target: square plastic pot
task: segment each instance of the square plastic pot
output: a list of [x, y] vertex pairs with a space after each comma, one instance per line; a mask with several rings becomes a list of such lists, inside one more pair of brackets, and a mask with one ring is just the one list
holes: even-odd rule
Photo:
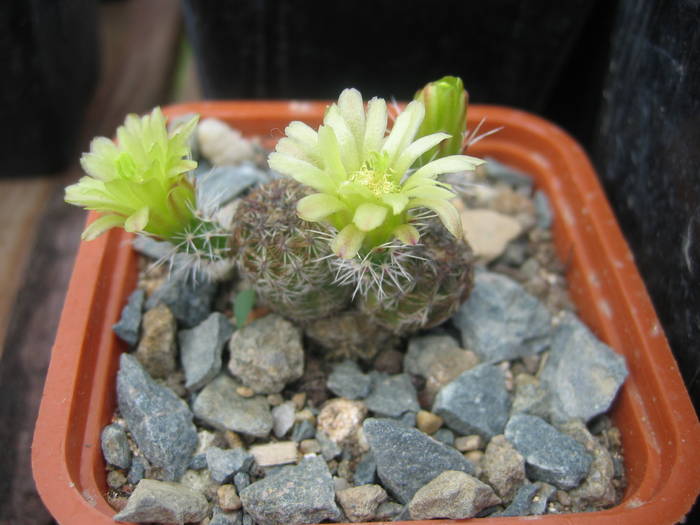
[[[582, 318], [600, 338], [626, 357], [630, 373], [611, 413], [622, 434], [628, 485], [623, 501], [614, 508], [598, 512], [522, 518], [480, 518], [483, 525], [536, 520], [546, 524], [653, 525], [676, 523], [687, 513], [700, 490], [700, 427], [677, 367], [633, 259], [585, 153], [569, 135], [545, 120], [523, 112], [494, 106], [470, 106], [469, 128], [486, 118], [485, 131], [502, 125], [504, 129], [473, 146], [470, 155], [490, 156], [533, 175], [538, 187], [547, 193], [555, 214], [553, 229], [559, 257], [568, 264], [569, 290]], [[115, 409], [115, 378], [119, 356], [126, 348], [113, 334], [111, 329], [136, 282], [137, 259], [130, 246], [130, 235], [114, 230], [94, 241], [81, 244], [56, 337], [34, 437], [32, 461], [37, 488], [48, 509], [61, 525], [109, 525], [115, 512], [107, 503], [104, 463], [100, 448], [100, 434]], [[302, 120], [316, 126], [321, 122], [325, 102], [211, 102], [173, 106], [165, 110], [170, 117], [190, 112], [225, 120], [248, 135], [260, 135], [271, 146], [290, 120]]]

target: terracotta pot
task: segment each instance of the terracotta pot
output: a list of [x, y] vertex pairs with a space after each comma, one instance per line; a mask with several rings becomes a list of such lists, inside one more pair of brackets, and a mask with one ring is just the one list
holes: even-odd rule
[[[504, 129], [473, 146], [470, 154], [492, 157], [534, 175], [537, 185], [548, 194], [556, 216], [553, 228], [559, 255], [567, 264], [571, 295], [583, 319], [600, 338], [626, 357], [630, 373], [611, 414], [622, 433], [628, 487], [621, 505], [601, 512], [542, 516], [537, 518], [483, 518], [479, 523], [484, 525], [536, 519], [546, 524], [675, 524], [690, 508], [700, 490], [700, 427], [661, 327], [628, 248], [585, 153], [570, 136], [552, 124], [524, 112], [494, 106], [470, 106], [469, 127], [486, 117], [486, 130], [503, 125]], [[136, 281], [136, 257], [129, 246], [129, 234], [114, 229], [105, 236], [80, 246], [56, 339], [34, 437], [32, 460], [37, 489], [49, 510], [61, 525], [109, 525], [114, 512], [105, 500], [106, 487], [104, 465], [100, 449], [100, 433], [115, 409], [115, 375], [119, 354], [126, 349], [110, 330]], [[321, 102], [209, 102], [168, 107], [170, 117], [189, 112], [222, 118], [249, 135], [258, 134], [274, 143], [288, 122], [296, 119], [319, 125], [326, 104]]]

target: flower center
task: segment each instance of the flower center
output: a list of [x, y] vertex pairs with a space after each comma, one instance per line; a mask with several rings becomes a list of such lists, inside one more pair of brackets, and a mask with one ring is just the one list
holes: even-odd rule
[[374, 195], [379, 196], [390, 193], [395, 193], [399, 191], [400, 187], [395, 181], [395, 172], [389, 165], [389, 161], [388, 154], [384, 153], [372, 152], [359, 170], [351, 174], [349, 178], [352, 182], [360, 184], [370, 190]]

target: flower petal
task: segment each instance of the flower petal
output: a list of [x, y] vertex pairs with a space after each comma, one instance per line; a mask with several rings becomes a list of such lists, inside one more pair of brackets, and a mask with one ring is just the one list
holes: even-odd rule
[[410, 202], [409, 208], [424, 207], [430, 209], [436, 213], [447, 230], [456, 237], [462, 238], [462, 227], [459, 213], [455, 207], [448, 201], [436, 199], [415, 199]]
[[[432, 184], [430, 185], [424, 185], [416, 186], [404, 192], [404, 194], [410, 197], [420, 198], [449, 200], [455, 197], [455, 193], [445, 188]], [[436, 182], [431, 179], [426, 179], [432, 182]]]
[[299, 121], [292, 121], [285, 129], [285, 135], [297, 141], [303, 147], [312, 149], [316, 147], [318, 142], [318, 136], [316, 131], [308, 125]]
[[334, 196], [321, 193], [317, 193], [302, 198], [297, 204], [297, 212], [300, 218], [307, 221], [314, 222], [322, 220], [331, 214], [346, 208], [345, 204]]
[[319, 139], [318, 143], [324, 170], [338, 185], [345, 180], [347, 175], [342, 160], [339, 145], [334, 130], [330, 126], [321, 125], [318, 132]]
[[414, 100], [407, 105], [403, 112], [399, 114], [389, 135], [383, 145], [382, 151], [387, 152], [389, 156], [390, 164], [394, 162], [402, 150], [408, 146], [414, 138], [421, 123], [424, 117], [425, 111], [424, 107], [422, 103]]
[[407, 186], [414, 177], [417, 179], [426, 177], [435, 179], [439, 174], [448, 173], [453, 173], [461, 171], [469, 171], [474, 169], [486, 161], [473, 157], [462, 155], [453, 155], [434, 160], [426, 164], [414, 172], [406, 182]]
[[335, 254], [340, 257], [345, 259], [349, 259], [355, 256], [358, 252], [361, 246], [365, 236], [365, 233], [361, 231], [353, 224], [349, 224], [338, 233], [331, 243], [331, 247]]
[[381, 198], [383, 202], [390, 206], [391, 206], [393, 214], [397, 215], [404, 211], [409, 201], [409, 196], [405, 194], [384, 194]]
[[370, 231], [380, 226], [384, 221], [388, 212], [387, 208], [371, 203], [364, 203], [357, 207], [353, 218], [353, 222], [361, 231], [366, 232]]
[[362, 150], [365, 131], [365, 114], [363, 102], [360, 92], [355, 88], [343, 90], [338, 99], [338, 107], [341, 115], [348, 125], [355, 139], [359, 154], [362, 155]]
[[126, 219], [124, 223], [124, 227], [125, 231], [130, 232], [138, 232], [143, 231], [146, 227], [148, 223], [149, 219], [149, 207], [143, 207], [131, 215]]
[[270, 168], [291, 177], [299, 182], [308, 186], [322, 193], [332, 193], [335, 187], [332, 180], [321, 170], [309, 163], [286, 154], [278, 152], [274, 152], [269, 155], [268, 161]]
[[399, 157], [394, 166], [395, 172], [402, 174], [406, 172], [422, 154], [426, 152], [444, 140], [450, 138], [450, 135], [446, 133], [434, 133], [420, 138], [411, 144], [401, 152]]
[[360, 167], [361, 163], [355, 138], [348, 124], [342, 116], [336, 104], [334, 104], [328, 108], [323, 123], [332, 127], [339, 145], [342, 160], [347, 172], [352, 172], [357, 171]]
[[368, 103], [365, 129], [363, 146], [362, 151], [365, 158], [369, 152], [378, 151], [380, 150], [386, 131], [388, 116], [386, 104], [385, 100], [380, 98], [374, 97]]
[[420, 234], [417, 229], [413, 226], [409, 224], [403, 224], [394, 229], [393, 233], [395, 237], [405, 244], [412, 245], [416, 245], [420, 238]]
[[100, 217], [91, 223], [81, 234], [81, 239], [88, 241], [94, 240], [96, 238], [106, 231], [114, 227], [122, 226], [124, 223], [124, 217], [119, 215], [109, 214]]

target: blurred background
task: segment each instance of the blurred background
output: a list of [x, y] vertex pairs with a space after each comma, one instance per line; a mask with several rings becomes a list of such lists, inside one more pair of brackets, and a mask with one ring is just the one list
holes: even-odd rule
[[697, 0], [496, 0], [490, 2], [365, 0], [346, 2], [274, 0], [64, 0], [6, 0], [0, 8], [0, 56], [6, 73], [0, 86], [0, 313], [0, 513], [0, 524], [52, 524], [34, 490], [29, 463], [32, 431], [53, 338], [84, 219], [83, 211], [63, 204], [63, 188], [81, 175], [77, 160], [95, 135], [111, 136], [126, 114], [184, 100], [248, 98], [265, 99], [332, 99], [347, 86], [357, 87], [365, 95], [409, 99], [422, 84], [448, 74], [463, 77], [472, 103], [502, 104], [537, 113], [557, 123], [579, 140], [593, 160], [646, 283], [696, 407], [700, 398], [700, 4]]

